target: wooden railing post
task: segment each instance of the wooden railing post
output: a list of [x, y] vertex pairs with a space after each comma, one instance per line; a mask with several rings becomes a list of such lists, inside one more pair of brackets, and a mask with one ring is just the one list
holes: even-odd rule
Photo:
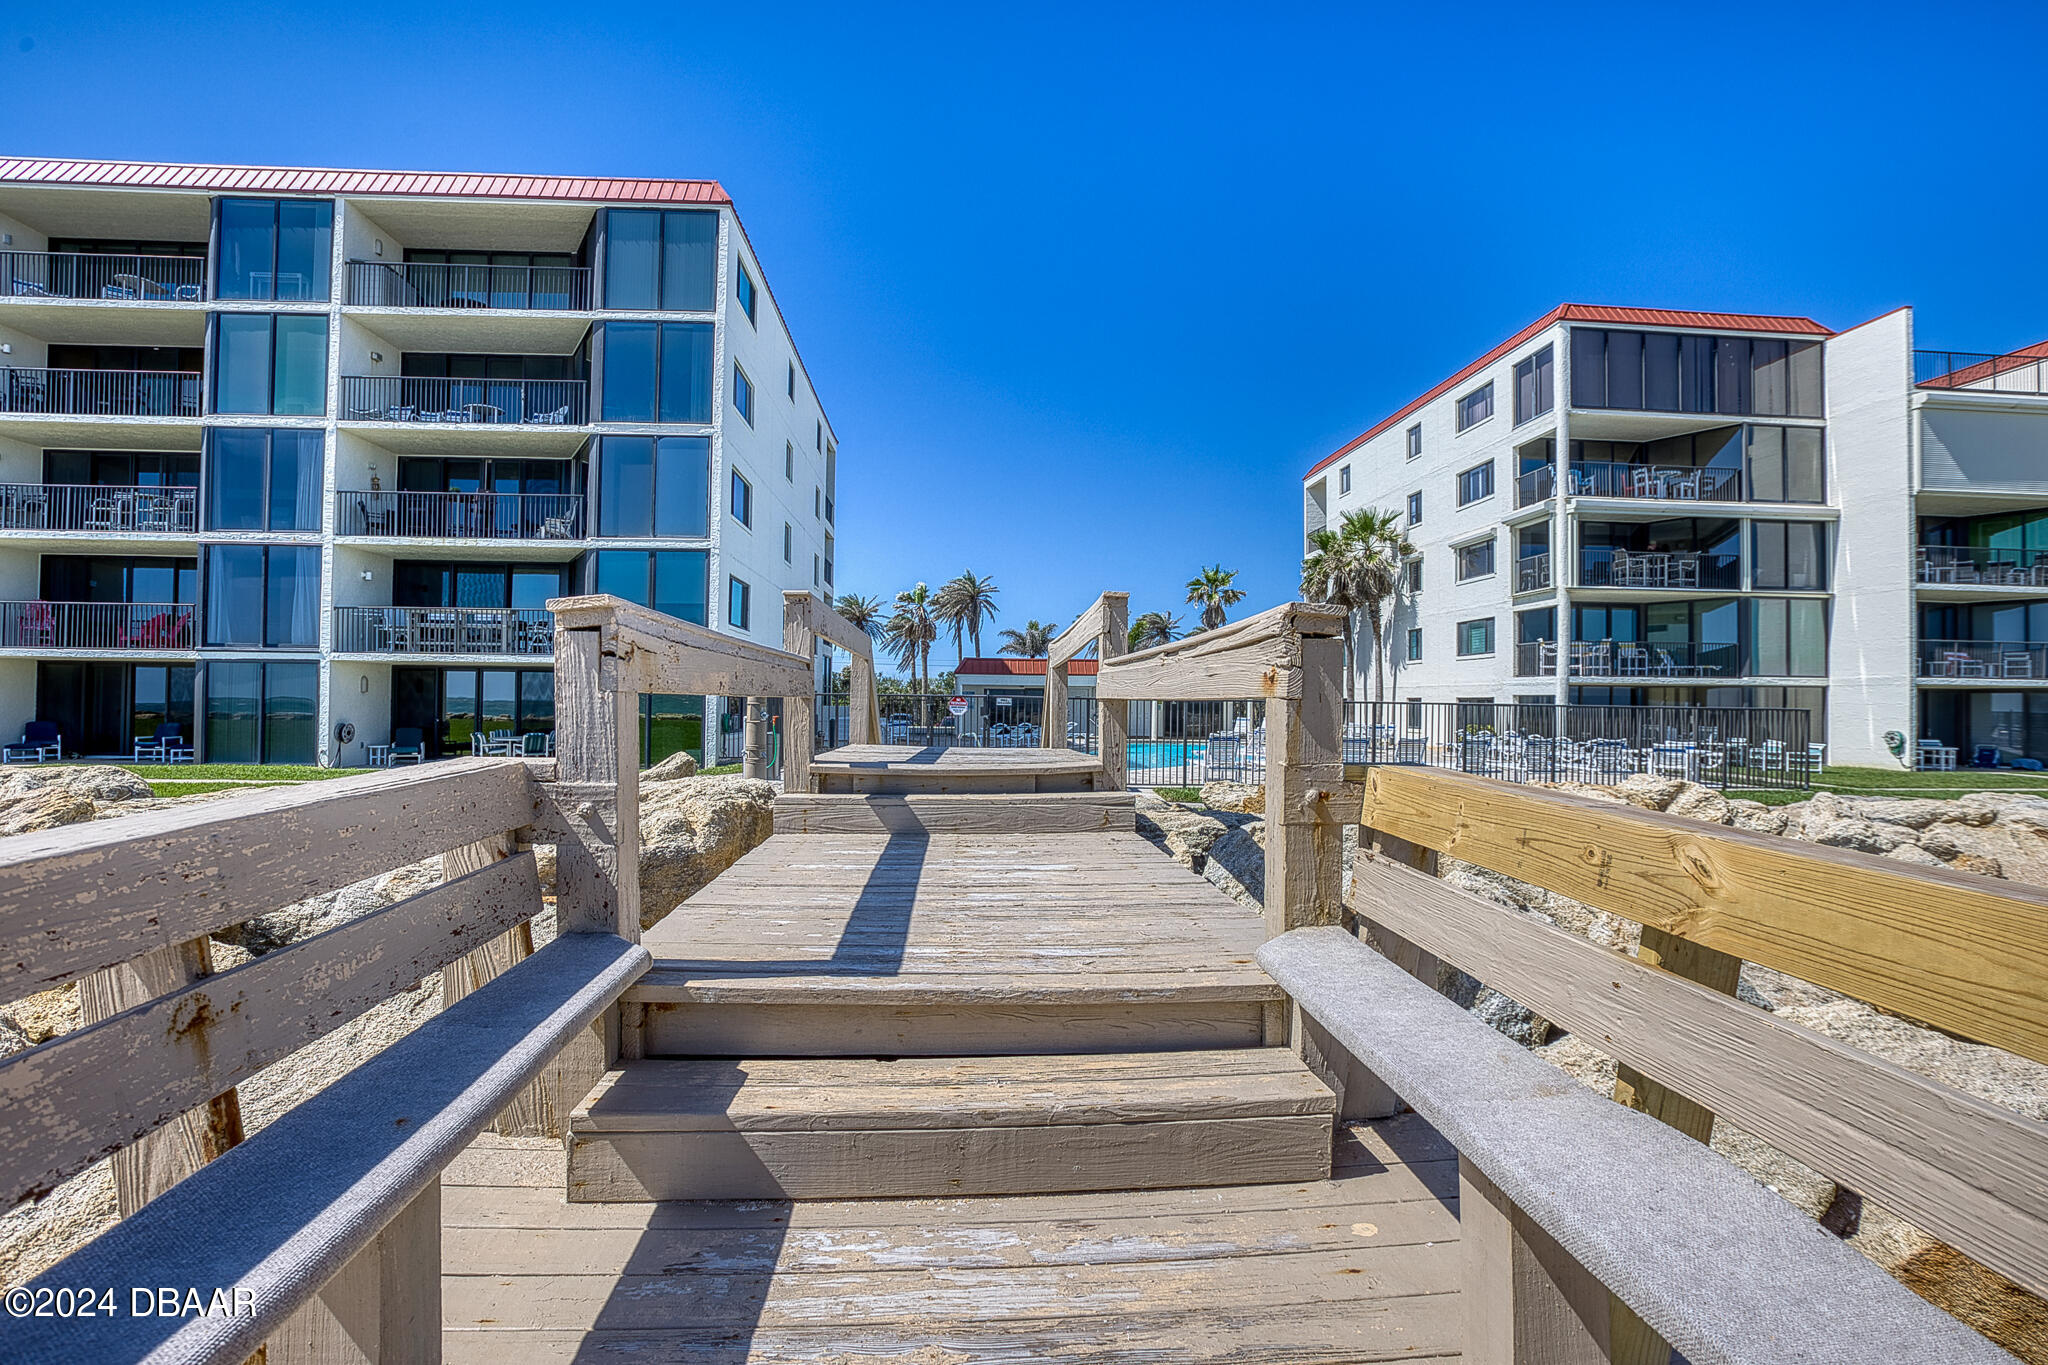
[[766, 729], [766, 706], [763, 698], [750, 696], [745, 699], [742, 775], [750, 779], [765, 780], [767, 776], [765, 735]]
[[[1102, 699], [1098, 680], [1098, 735], [1105, 789], [1120, 792], [1128, 786], [1128, 702]], [[1102, 623], [1098, 640], [1098, 679], [1102, 663], [1124, 654], [1128, 648], [1128, 592], [1106, 592], [1101, 596]]]
[[[786, 698], [784, 703], [783, 784], [785, 793], [808, 793], [811, 788], [810, 762], [814, 745], [814, 695], [808, 686], [803, 696]], [[783, 650], [810, 662], [814, 677], [817, 640], [817, 625], [813, 613], [823, 609], [823, 603], [809, 591], [785, 590]]]
[[1547, 1233], [1508, 1199], [1468, 1158], [1459, 1157], [1459, 1237], [1463, 1271], [1460, 1307], [1465, 1319], [1464, 1359], [1474, 1365], [1606, 1365], [1610, 1361], [1607, 1312], [1609, 1293], [1599, 1280], [1573, 1260]]
[[1266, 719], [1266, 795], [1265, 916], [1268, 935], [1277, 935], [1297, 928], [1338, 923], [1341, 904], [1342, 866], [1342, 826], [1332, 804], [1342, 789], [1342, 644], [1332, 637], [1301, 637], [1299, 695], [1268, 697]]
[[441, 1183], [438, 1176], [359, 1252], [347, 1261], [266, 1343], [268, 1365], [437, 1365], [442, 1359]]
[[854, 745], [880, 743], [878, 691], [873, 657], [856, 652], [851, 655], [849, 708], [850, 716], [849, 742]]
[[1068, 747], [1067, 729], [1069, 704], [1068, 661], [1049, 658], [1047, 659], [1045, 696], [1041, 729], [1041, 748], [1062, 749]]

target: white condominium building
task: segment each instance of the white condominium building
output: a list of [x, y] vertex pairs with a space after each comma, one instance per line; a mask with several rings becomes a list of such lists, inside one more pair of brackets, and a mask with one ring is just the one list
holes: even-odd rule
[[[1390, 701], [1683, 704], [1804, 708], [1834, 763], [1893, 764], [1921, 738], [2006, 760], [2048, 757], [2048, 344], [2005, 355], [1918, 350], [1908, 307], [1837, 333], [1812, 319], [1562, 304], [1316, 464], [1304, 478], [1304, 529], [1311, 532], [1363, 507], [1399, 511], [1416, 549], [1387, 638]], [[1370, 642], [1361, 644], [1359, 697], [1371, 696]]]
[[[717, 629], [780, 644], [784, 588], [832, 593], [837, 442], [729, 197], [716, 182], [231, 167], [0, 158], [0, 739], [55, 729], [66, 755], [124, 755], [173, 728], [203, 760], [361, 764], [393, 742], [431, 757], [470, 752], [479, 734], [522, 752], [545, 751], [554, 716], [549, 597], [606, 591]], [[719, 698], [648, 698], [643, 723], [648, 758], [712, 748], [737, 719]]]

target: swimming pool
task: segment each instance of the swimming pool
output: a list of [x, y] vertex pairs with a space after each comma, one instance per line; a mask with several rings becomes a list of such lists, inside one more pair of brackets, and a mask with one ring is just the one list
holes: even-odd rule
[[1205, 749], [1205, 742], [1161, 741], [1135, 740], [1128, 744], [1127, 766], [1131, 768], [1158, 767], [1179, 767], [1183, 763], [1198, 764], [1202, 761]]

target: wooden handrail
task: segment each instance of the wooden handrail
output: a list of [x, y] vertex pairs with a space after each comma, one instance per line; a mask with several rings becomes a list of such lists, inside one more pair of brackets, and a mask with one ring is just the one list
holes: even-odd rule
[[716, 631], [611, 596], [593, 595], [549, 600], [546, 608], [555, 614], [559, 656], [561, 630], [597, 633], [598, 687], [605, 692], [783, 697], [809, 694], [814, 684], [809, 659]]
[[[1105, 592], [1049, 645], [1040, 747], [1059, 749], [1068, 748], [1067, 728], [1069, 665], [1090, 643], [1096, 645], [1099, 661], [1108, 662], [1128, 649], [1128, 592]], [[1128, 778], [1128, 710], [1097, 702], [1097, 748], [1104, 772], [1103, 783], [1108, 790], [1123, 790]]]
[[[872, 638], [807, 590], [784, 591], [784, 651], [801, 659], [814, 659], [819, 639], [847, 650], [851, 656], [850, 691], [851, 744], [876, 744], [880, 734], [878, 696]], [[814, 699], [808, 687], [801, 697], [792, 696], [785, 700], [783, 747], [785, 792], [806, 794], [811, 790], [810, 763], [815, 735]], [[750, 765], [758, 762], [759, 746], [751, 728], [747, 746]], [[750, 699], [750, 723], [755, 710]]]
[[1237, 622], [1106, 661], [1098, 670], [1098, 696], [1134, 700], [1241, 700], [1263, 697], [1301, 697], [1303, 686], [1304, 641], [1340, 637], [1343, 611], [1316, 604], [1286, 603]]

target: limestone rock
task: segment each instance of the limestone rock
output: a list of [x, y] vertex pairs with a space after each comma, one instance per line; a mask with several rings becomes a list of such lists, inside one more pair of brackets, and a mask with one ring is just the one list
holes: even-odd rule
[[1923, 1298], [1950, 1313], [2024, 1361], [2048, 1362], [2048, 1302], [1927, 1234], [1875, 1204], [1864, 1203], [1860, 1228], [1849, 1242]]
[[1253, 820], [1228, 831], [1211, 845], [1203, 870], [1204, 877], [1235, 900], [1251, 909], [1263, 909], [1265, 857], [1265, 825], [1263, 820]]
[[1201, 794], [1202, 803], [1211, 809], [1236, 813], [1263, 815], [1265, 810], [1265, 790], [1262, 784], [1249, 784], [1216, 781], [1203, 784]]
[[21, 796], [8, 803], [0, 817], [0, 836], [33, 833], [93, 820], [100, 809], [89, 795], [60, 788], [50, 788]]
[[642, 771], [639, 778], [642, 783], [664, 782], [694, 777], [699, 773], [696, 760], [687, 752], [679, 752]]
[[434, 885], [441, 880], [439, 855], [334, 891], [323, 893], [253, 918], [222, 931], [219, 938], [258, 956], [387, 906]]
[[774, 788], [764, 781], [734, 776], [711, 776], [653, 783], [641, 791], [641, 927], [650, 927], [772, 834]]
[[[0, 1019], [26, 1039], [23, 1046], [33, 1046], [76, 1029], [80, 1022], [80, 1010], [75, 983], [36, 993], [0, 1008]], [[17, 1049], [5, 1048], [6, 1053]]]
[[62, 1184], [40, 1200], [22, 1204], [0, 1216], [0, 1285], [12, 1286], [25, 1283], [113, 1225], [117, 1214], [110, 1162], [102, 1161]]
[[104, 805], [151, 798], [152, 792], [146, 781], [128, 769], [104, 765], [32, 766], [11, 766], [0, 770], [0, 806], [37, 792], [64, 791]]

